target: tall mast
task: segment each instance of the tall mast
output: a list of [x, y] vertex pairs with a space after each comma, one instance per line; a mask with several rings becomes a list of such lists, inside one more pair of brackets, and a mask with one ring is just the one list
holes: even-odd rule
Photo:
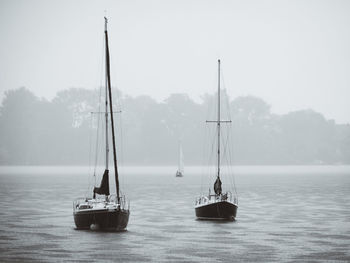
[[107, 23], [107, 19], [105, 16], [105, 32], [106, 52], [106, 66], [107, 78], [107, 82], [109, 97], [109, 105], [111, 117], [112, 138], [113, 146], [113, 156], [114, 164], [115, 176], [116, 188], [117, 198], [117, 202], [120, 203], [119, 183], [118, 174], [117, 164], [116, 151], [115, 137], [114, 124], [113, 112], [112, 103], [111, 81], [110, 74], [110, 60], [109, 53], [108, 40]]
[[218, 61], [218, 110], [217, 125], [218, 139], [217, 156], [217, 176], [219, 179], [220, 175], [220, 121], [221, 123], [220, 118], [220, 58]]
[[[219, 58], [218, 63], [218, 103], [217, 120], [208, 120], [205, 122], [210, 123], [216, 123], [217, 125], [217, 178], [220, 179], [220, 135], [221, 123], [231, 123], [231, 120], [221, 120], [221, 118], [220, 113], [221, 115], [220, 108], [220, 76], [221, 74], [220, 69], [221, 63]], [[216, 180], [219, 181], [221, 180]]]
[[[105, 136], [106, 152], [106, 156], [105, 161], [106, 161], [105, 166], [106, 168], [104, 169], [108, 170], [109, 158], [109, 151], [108, 132], [108, 75], [107, 71], [108, 63], [106, 58], [106, 67], [105, 86]], [[107, 20], [105, 17], [105, 32], [107, 32]]]

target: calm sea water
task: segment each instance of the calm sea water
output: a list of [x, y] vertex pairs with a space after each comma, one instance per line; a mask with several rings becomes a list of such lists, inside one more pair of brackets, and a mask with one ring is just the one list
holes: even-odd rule
[[201, 177], [197, 168], [188, 168], [184, 178], [174, 178], [175, 168], [130, 168], [124, 170], [125, 188], [131, 201], [131, 212], [128, 231], [117, 233], [75, 230], [72, 212], [72, 199], [86, 195], [89, 182], [86, 168], [58, 167], [0, 167], [0, 261], [22, 261], [49, 262], [64, 261], [99, 262], [104, 261], [119, 262], [218, 262], [261, 261], [265, 262], [350, 261], [350, 167], [287, 167], [237, 167], [236, 183], [239, 193], [239, 205], [237, 221], [222, 223], [196, 220], [193, 207], [195, 197], [199, 194]]

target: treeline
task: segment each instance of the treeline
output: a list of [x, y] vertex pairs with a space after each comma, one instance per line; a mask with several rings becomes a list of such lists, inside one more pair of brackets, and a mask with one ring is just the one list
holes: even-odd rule
[[[103, 135], [102, 125], [98, 120], [99, 113], [90, 114], [104, 109], [98, 108], [99, 90], [69, 89], [57, 93], [54, 99], [50, 101], [38, 97], [25, 88], [5, 92], [0, 111], [0, 165], [82, 165], [94, 162], [96, 126], [100, 127], [99, 135]], [[259, 98], [248, 96], [229, 100], [228, 96], [223, 96], [223, 113], [226, 108], [231, 110], [222, 117], [232, 119], [233, 161], [237, 164], [350, 164], [350, 124], [337, 124], [332, 120], [327, 120], [320, 114], [311, 110], [294, 111], [284, 115], [278, 115], [271, 113], [269, 105]], [[124, 95], [115, 90], [114, 97], [119, 98], [114, 105], [116, 111], [122, 110], [122, 114], [116, 113], [117, 119], [118, 141], [122, 138], [123, 162], [130, 165], [173, 165], [177, 164], [178, 142], [181, 137], [186, 165], [203, 164], [203, 144], [207, 143], [204, 130], [206, 118], [215, 117], [215, 95], [204, 95], [202, 103], [196, 103], [185, 94], [174, 94], [164, 101], [160, 103], [147, 96], [132, 97]], [[98, 150], [102, 151], [103, 146], [101, 141]]]

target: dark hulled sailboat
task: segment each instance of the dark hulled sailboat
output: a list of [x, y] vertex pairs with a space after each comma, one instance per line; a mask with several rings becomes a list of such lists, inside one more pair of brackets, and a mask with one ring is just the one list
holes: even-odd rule
[[[99, 229], [106, 230], [116, 230], [118, 231], [125, 230], [127, 226], [129, 218], [129, 206], [126, 201], [125, 196], [120, 193], [118, 173], [115, 137], [114, 122], [112, 104], [112, 98], [111, 85], [109, 51], [108, 40], [107, 23], [107, 19], [105, 18], [105, 39], [106, 75], [106, 80], [105, 115], [105, 121], [106, 156], [106, 165], [100, 186], [93, 189], [93, 198], [88, 198], [78, 199], [73, 202], [73, 212], [75, 224], [78, 229], [89, 229], [92, 225], [96, 225]], [[109, 124], [111, 125], [113, 152], [113, 158], [116, 187], [116, 195], [110, 195], [109, 180], [108, 158], [109, 152], [109, 145], [108, 130]], [[108, 116], [110, 113], [110, 124]]]
[[229, 120], [221, 120], [220, 111], [221, 111], [220, 106], [220, 60], [218, 60], [218, 105], [217, 120], [206, 122], [212, 123], [216, 123], [217, 127], [217, 170], [216, 179], [213, 187], [214, 189], [214, 194], [211, 194], [210, 188], [208, 195], [197, 198], [195, 205], [195, 211], [197, 219], [218, 220], [234, 220], [236, 217], [238, 206], [238, 198], [228, 191], [224, 193], [222, 191], [222, 184], [220, 176], [220, 147], [221, 123], [225, 123], [232, 122]]

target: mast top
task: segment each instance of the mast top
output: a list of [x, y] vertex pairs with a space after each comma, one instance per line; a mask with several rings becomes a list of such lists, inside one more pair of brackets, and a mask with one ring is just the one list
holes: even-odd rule
[[107, 27], [108, 19], [105, 17], [104, 16], [105, 22], [105, 31], [107, 31]]

